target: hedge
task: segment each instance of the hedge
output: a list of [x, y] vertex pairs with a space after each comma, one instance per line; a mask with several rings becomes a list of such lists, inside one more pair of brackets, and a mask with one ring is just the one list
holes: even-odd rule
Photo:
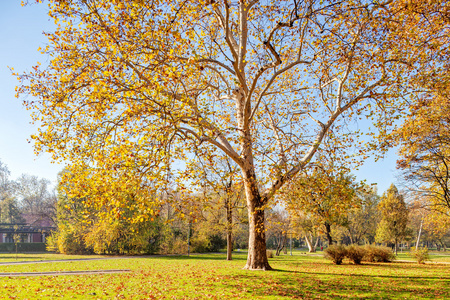
[[[46, 244], [44, 243], [18, 243], [17, 246], [17, 252], [23, 253], [24, 252], [46, 252]], [[16, 248], [15, 243], [0, 243], [0, 253], [14, 253], [16, 252]]]

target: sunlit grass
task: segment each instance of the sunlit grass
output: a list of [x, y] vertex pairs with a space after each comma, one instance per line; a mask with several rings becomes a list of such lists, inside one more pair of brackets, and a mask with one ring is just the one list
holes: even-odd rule
[[310, 255], [294, 252], [294, 256], [284, 255], [269, 260], [275, 271], [266, 272], [242, 270], [246, 259], [246, 253], [234, 253], [234, 261], [225, 261], [225, 254], [213, 254], [172, 257], [129, 258], [114, 260], [102, 260], [78, 261], [24, 265], [0, 266], [0, 272], [24, 272], [113, 269], [131, 269], [128, 273], [109, 274], [0, 278], [1, 299], [51, 299], [55, 298], [68, 299], [295, 299], [340, 299], [344, 298], [357, 299], [450, 299], [450, 265], [437, 263], [421, 265], [411, 262], [397, 262], [385, 264], [367, 264], [356, 266], [346, 262], [338, 267], [317, 255]]
[[[13, 262], [36, 261], [55, 260], [74, 259], [93, 258], [89, 255], [69, 255], [49, 253], [24, 254], [22, 253], [14, 254], [16, 253], [0, 253], [0, 263]], [[99, 255], [95, 257], [100, 257]]]

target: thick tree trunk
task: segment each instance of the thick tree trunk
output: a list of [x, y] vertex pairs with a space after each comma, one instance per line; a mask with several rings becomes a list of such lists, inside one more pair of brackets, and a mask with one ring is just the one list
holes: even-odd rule
[[327, 222], [325, 222], [326, 236], [328, 241], [328, 245], [330, 246], [334, 243], [333, 242], [331, 235], [331, 225]]
[[268, 262], [266, 251], [266, 244], [264, 222], [264, 210], [256, 210], [251, 213], [249, 211], [249, 245], [247, 262], [245, 268], [245, 269], [256, 270], [272, 270]]
[[266, 248], [265, 225], [265, 202], [266, 199], [262, 199], [259, 189], [256, 177], [252, 149], [253, 150], [250, 123], [244, 117], [252, 115], [252, 110], [250, 105], [246, 105], [245, 92], [244, 88], [240, 87], [233, 92], [236, 102], [236, 117], [240, 134], [240, 141], [242, 161], [241, 169], [244, 181], [245, 192], [246, 196], [249, 222], [249, 245], [247, 262], [244, 268], [251, 270], [271, 270], [267, 257]]
[[232, 218], [232, 209], [230, 204], [230, 200], [228, 199], [226, 205], [227, 203], [227, 260], [232, 260], [232, 250], [233, 246], [232, 233], [232, 227], [233, 223]]
[[263, 204], [255, 185], [254, 189], [246, 185], [247, 204], [249, 221], [249, 239], [248, 256], [246, 266], [243, 268], [251, 270], [269, 270], [273, 269], [269, 265], [266, 252], [265, 221], [265, 216]]

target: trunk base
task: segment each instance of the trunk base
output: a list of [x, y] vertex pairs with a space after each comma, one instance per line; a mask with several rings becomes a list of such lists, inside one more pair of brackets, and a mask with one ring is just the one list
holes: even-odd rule
[[267, 263], [258, 264], [254, 264], [250, 265], [247, 263], [245, 267], [243, 269], [249, 270], [253, 270], [258, 271], [256, 270], [265, 271], [273, 270], [271, 266]]

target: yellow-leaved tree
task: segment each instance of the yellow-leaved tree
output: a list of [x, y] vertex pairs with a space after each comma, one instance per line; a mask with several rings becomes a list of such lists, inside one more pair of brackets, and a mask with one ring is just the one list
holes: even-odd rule
[[[416, 12], [408, 0], [365, 1], [279, 0], [173, 0], [49, 0], [51, 16], [57, 25], [55, 32], [47, 33], [49, 45], [41, 51], [49, 56], [49, 64], [44, 68], [37, 66], [31, 72], [18, 75], [22, 81], [17, 93], [35, 96], [24, 101], [41, 127], [34, 137], [37, 152], [46, 151], [52, 153], [54, 159], [71, 162], [71, 174], [88, 175], [92, 186], [108, 197], [91, 197], [91, 202], [111, 200], [119, 213], [121, 202], [111, 191], [128, 191], [146, 190], [158, 192], [170, 173], [176, 179], [176, 172], [168, 169], [176, 161], [189, 159], [191, 152], [204, 144], [209, 144], [228, 157], [239, 167], [244, 184], [249, 220], [249, 247], [246, 269], [271, 269], [266, 256], [264, 213], [266, 207], [280, 188], [308, 165], [327, 136], [327, 142], [338, 147], [361, 143], [348, 125], [363, 115], [370, 117], [380, 116], [376, 123], [384, 128], [390, 125], [397, 106], [396, 101], [408, 84], [408, 80], [431, 56], [416, 37], [428, 37], [428, 42], [441, 37], [444, 29], [430, 32], [424, 21], [439, 12], [440, 1], [429, 6], [435, 10]], [[146, 198], [141, 198], [134, 205], [145, 211]], [[74, 194], [80, 187], [72, 177]], [[436, 44], [436, 50], [446, 45]], [[413, 29], [422, 34], [413, 34]]]

